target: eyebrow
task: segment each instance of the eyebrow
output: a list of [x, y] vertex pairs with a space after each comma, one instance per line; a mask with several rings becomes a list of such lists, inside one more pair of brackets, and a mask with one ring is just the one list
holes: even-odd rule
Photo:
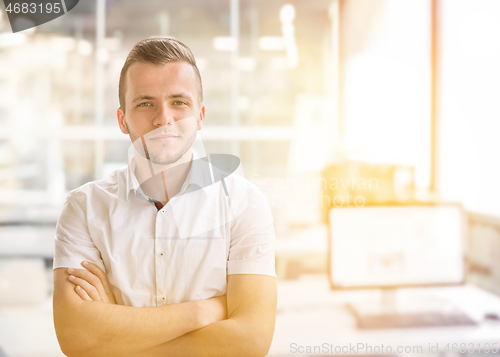
[[[134, 103], [140, 100], [154, 100], [158, 98], [148, 95], [139, 95], [139, 96], [133, 99], [131, 103]], [[186, 98], [192, 100], [193, 100], [191, 96], [186, 93], [181, 93], [183, 92], [179, 93], [176, 93], [169, 96], [168, 99], [175, 98]]]

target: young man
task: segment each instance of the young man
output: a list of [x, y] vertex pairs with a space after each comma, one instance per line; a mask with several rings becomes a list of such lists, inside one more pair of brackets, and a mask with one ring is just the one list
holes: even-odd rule
[[69, 194], [57, 224], [54, 260], [54, 320], [56, 332], [62, 351], [69, 356], [265, 356], [269, 349], [274, 331], [277, 297], [273, 250], [275, 238], [272, 217], [264, 196], [257, 187], [238, 175], [227, 173], [220, 182], [212, 179], [218, 169], [192, 150], [198, 131], [202, 129], [205, 118], [201, 80], [192, 52], [181, 42], [166, 38], [141, 40], [131, 51], [121, 72], [119, 90], [120, 108], [116, 111], [121, 132], [130, 136], [133, 148], [128, 167], [116, 171], [105, 179], [87, 183]]

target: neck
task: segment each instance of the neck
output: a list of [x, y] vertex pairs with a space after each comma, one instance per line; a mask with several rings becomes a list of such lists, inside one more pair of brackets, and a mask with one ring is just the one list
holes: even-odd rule
[[141, 188], [147, 196], [165, 204], [174, 196], [179, 192], [182, 186], [185, 181], [190, 169], [193, 155], [190, 148], [177, 162], [165, 165], [153, 163], [134, 149], [134, 154], [136, 166], [134, 173]]

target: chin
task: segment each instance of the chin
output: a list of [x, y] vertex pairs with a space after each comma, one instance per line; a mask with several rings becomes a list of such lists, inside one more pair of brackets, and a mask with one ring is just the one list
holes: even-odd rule
[[155, 164], [163, 165], [167, 165], [172, 164], [178, 161], [183, 155], [180, 152], [176, 155], [154, 155], [150, 156], [150, 161]]

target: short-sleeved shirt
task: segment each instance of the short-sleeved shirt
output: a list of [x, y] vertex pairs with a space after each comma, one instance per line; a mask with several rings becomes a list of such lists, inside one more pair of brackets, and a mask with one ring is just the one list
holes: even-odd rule
[[68, 267], [83, 269], [81, 262], [85, 260], [95, 263], [106, 273], [117, 303], [130, 306], [149, 307], [208, 298], [225, 294], [228, 274], [258, 274], [276, 277], [274, 253], [275, 235], [272, 215], [265, 197], [258, 187], [241, 176], [233, 173], [218, 182], [213, 181], [213, 168], [208, 161], [194, 156], [187, 177], [178, 194], [171, 199], [159, 210], [142, 191], [134, 174], [135, 167], [133, 157], [126, 168], [116, 170], [106, 178], [88, 183], [69, 193], [57, 223], [53, 268]]

